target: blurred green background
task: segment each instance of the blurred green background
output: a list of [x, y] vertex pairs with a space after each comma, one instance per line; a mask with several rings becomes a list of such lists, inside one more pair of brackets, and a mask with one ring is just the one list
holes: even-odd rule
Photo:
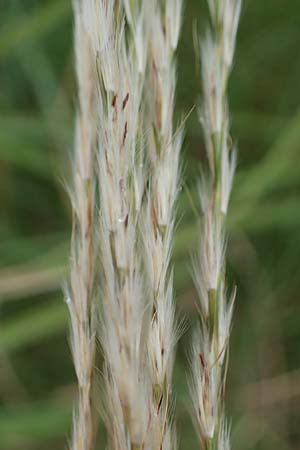
[[[61, 290], [68, 258], [71, 213], [69, 203], [63, 185], [69, 178], [76, 94], [73, 67], [72, 34], [72, 13], [69, 0], [0, 0], [0, 209], [0, 450], [57, 450], [65, 448], [71, 422], [71, 411], [76, 387], [68, 343], [68, 317]], [[230, 86], [230, 100], [232, 116], [232, 133], [239, 145], [239, 162], [229, 220], [228, 276], [231, 284], [237, 283], [238, 291], [231, 345], [227, 400], [227, 410], [232, 419], [233, 447], [240, 450], [291, 450], [300, 448], [300, 305], [299, 301], [300, 283], [300, 88], [300, 4], [298, 0], [245, 0], [242, 15], [234, 69]], [[202, 135], [195, 110], [188, 119], [184, 152], [184, 183], [178, 207], [179, 219], [174, 256], [176, 267], [176, 289], [179, 314], [188, 318], [193, 316], [195, 294], [191, 280], [189, 254], [195, 243], [196, 221], [187, 192], [194, 194], [198, 162], [204, 155]], [[177, 111], [178, 118], [187, 115], [201, 93], [192, 40], [193, 21], [197, 20], [201, 32], [208, 15], [204, 0], [186, 0], [183, 30], [179, 53]], [[176, 411], [181, 450], [198, 449], [188, 412], [189, 408], [186, 377], [187, 365], [186, 353], [190, 343], [190, 328], [179, 343], [174, 380], [177, 403]], [[104, 449], [104, 435], [99, 433], [99, 449]]]

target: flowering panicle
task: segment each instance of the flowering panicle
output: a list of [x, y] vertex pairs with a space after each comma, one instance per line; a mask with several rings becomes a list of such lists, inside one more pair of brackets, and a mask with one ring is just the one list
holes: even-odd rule
[[174, 134], [173, 119], [176, 78], [175, 52], [177, 47], [181, 22], [181, 0], [166, 0], [164, 9], [159, 1], [153, 1], [148, 11], [149, 23], [149, 68], [147, 82], [147, 112], [146, 116], [147, 130], [147, 158], [149, 174], [149, 188], [147, 194], [142, 228], [145, 251], [144, 265], [150, 293], [151, 321], [147, 346], [152, 390], [151, 400], [153, 440], [152, 449], [175, 449], [175, 435], [171, 420], [171, 393], [174, 352], [178, 331], [175, 319], [175, 312], [172, 271], [170, 267], [170, 260], [174, 235], [175, 203], [179, 188], [179, 157], [182, 141], [182, 133], [179, 129]]
[[199, 193], [202, 212], [202, 219], [198, 252], [194, 262], [194, 277], [199, 297], [200, 326], [195, 332], [193, 338], [191, 394], [194, 408], [194, 421], [202, 449], [207, 450], [215, 449], [222, 450], [229, 450], [230, 446], [229, 432], [224, 413], [224, 392], [226, 377], [226, 360], [235, 292], [228, 297], [225, 276], [226, 269], [225, 254], [226, 247], [225, 230], [225, 223], [236, 164], [236, 154], [231, 142], [229, 131], [229, 119], [227, 99], [227, 85], [232, 66], [236, 35], [241, 7], [241, 0], [208, 0], [213, 31], [208, 31], [202, 44], [200, 42], [202, 61], [203, 102], [200, 112], [200, 118], [204, 131], [209, 169], [208, 173], [202, 173], [199, 185]]
[[76, 66], [78, 89], [78, 101], [79, 105], [76, 124], [75, 157], [73, 172], [73, 189], [71, 196], [73, 211], [73, 228], [71, 250], [71, 264], [70, 287], [66, 295], [66, 301], [70, 310], [71, 326], [72, 350], [75, 369], [78, 381], [79, 395], [79, 403], [74, 416], [73, 434], [71, 441], [71, 450], [90, 450], [94, 447], [95, 435], [95, 424], [93, 403], [92, 399], [94, 370], [95, 348], [95, 305], [94, 301], [95, 255], [94, 215], [95, 209], [95, 175], [94, 171], [96, 132], [95, 101], [96, 90], [94, 64], [90, 39], [85, 30], [82, 13], [83, 3], [79, 0], [74, 0]]
[[[145, 188], [143, 143], [142, 96], [145, 78], [146, 44], [142, 41], [147, 38], [140, 32], [139, 38], [142, 42], [132, 40], [125, 25], [124, 12], [121, 2], [100, 0], [88, 0], [85, 4], [85, 14], [86, 26], [91, 37], [97, 70], [98, 158], [98, 176], [100, 209], [99, 222], [99, 231], [101, 262], [101, 343], [104, 355], [105, 389], [103, 412], [108, 432], [109, 446], [115, 450], [134, 450], [146, 448], [149, 428], [151, 391], [145, 366], [145, 321], [146, 299], [143, 290], [142, 263], [139, 248], [139, 220], [142, 200]], [[137, 30], [144, 21], [144, 10], [142, 7], [138, 16], [132, 15], [132, 20]]]
[[[99, 335], [104, 358], [103, 377], [103, 416], [108, 434], [108, 447], [113, 450], [175, 450], [176, 440], [172, 418], [172, 374], [178, 329], [175, 312], [171, 258], [174, 237], [175, 205], [179, 188], [182, 130], [174, 130], [173, 121], [176, 80], [175, 54], [179, 39], [182, 11], [182, 0], [73, 0], [75, 17], [75, 41], [79, 104], [76, 127], [75, 160], [73, 173], [74, 185], [71, 196], [74, 214], [72, 243], [70, 288], [66, 298], [71, 316], [72, 350], [79, 389], [79, 400], [74, 419], [72, 450], [92, 450], [95, 445], [95, 419], [93, 399], [96, 324], [95, 299], [100, 290], [101, 303]], [[199, 194], [203, 216], [198, 253], [195, 259], [195, 281], [199, 296], [200, 325], [194, 335], [192, 392], [194, 403], [194, 419], [202, 447], [206, 450], [230, 450], [229, 430], [224, 415], [224, 390], [226, 375], [226, 359], [235, 293], [229, 296], [226, 288], [225, 269], [226, 234], [224, 228], [237, 159], [230, 139], [227, 97], [227, 85], [232, 63], [241, 4], [240, 0], [208, 0], [212, 27], [201, 46], [202, 60], [203, 104], [200, 116], [205, 136], [209, 170], [201, 175]]]

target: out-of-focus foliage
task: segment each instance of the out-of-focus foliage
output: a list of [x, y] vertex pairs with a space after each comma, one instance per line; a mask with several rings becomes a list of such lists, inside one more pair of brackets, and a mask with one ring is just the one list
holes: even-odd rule
[[[0, 449], [8, 450], [64, 449], [70, 427], [75, 381], [68, 345], [67, 311], [62, 298], [61, 287], [68, 259], [71, 211], [63, 183], [68, 180], [76, 95], [73, 68], [71, 5], [67, 0], [1, 0], [0, 5], [0, 181], [0, 266]], [[239, 145], [239, 165], [229, 217], [229, 279], [239, 287], [232, 334], [227, 399], [235, 446], [241, 450], [298, 449], [300, 444], [299, 424], [300, 414], [300, 305], [299, 301], [300, 283], [300, 91], [298, 87], [300, 76], [300, 3], [296, 0], [267, 2], [259, 0], [244, 0], [235, 64], [230, 86], [232, 133]], [[183, 183], [178, 209], [179, 218], [174, 256], [179, 314], [192, 321], [194, 304], [194, 292], [190, 274], [190, 253], [195, 244], [197, 217], [195, 213], [197, 165], [204, 159], [203, 141], [195, 109], [186, 120]], [[192, 29], [196, 20], [200, 33], [207, 13], [204, 0], [186, 0], [183, 30], [179, 54], [177, 110], [178, 121], [187, 116], [199, 98], [199, 80], [192, 42]], [[176, 412], [182, 450], [198, 449], [189, 416], [186, 374], [190, 335], [188, 330], [179, 343], [174, 381], [177, 403]], [[99, 449], [106, 438], [99, 432]]]

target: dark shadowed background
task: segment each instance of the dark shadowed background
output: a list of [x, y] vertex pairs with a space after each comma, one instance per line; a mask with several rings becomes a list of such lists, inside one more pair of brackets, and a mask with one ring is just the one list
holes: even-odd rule
[[[69, 0], [0, 0], [0, 308], [0, 450], [59, 450], [65, 448], [71, 422], [71, 413], [76, 385], [68, 344], [68, 317], [61, 290], [68, 259], [71, 211], [62, 181], [69, 179], [69, 158], [71, 154], [76, 93], [73, 68], [72, 35], [72, 12]], [[238, 290], [231, 344], [227, 398], [227, 409], [232, 420], [233, 448], [241, 450], [295, 450], [300, 448], [300, 263], [300, 4], [298, 0], [244, 0], [235, 64], [230, 85], [232, 133], [239, 146], [238, 170], [229, 215], [228, 277], [231, 285], [236, 282]], [[198, 162], [204, 157], [202, 134], [195, 110], [188, 119], [184, 151], [184, 181], [178, 208], [179, 218], [174, 255], [178, 312], [192, 322], [195, 294], [191, 280], [189, 255], [195, 244], [197, 221], [187, 192], [194, 196]], [[193, 48], [192, 31], [194, 20], [202, 33], [208, 15], [204, 0], [186, 0], [183, 30], [179, 53], [177, 110], [179, 118], [187, 114], [198, 100], [200, 88]], [[194, 450], [198, 448], [188, 412], [189, 408], [186, 375], [190, 332], [189, 328], [179, 343], [173, 387], [177, 398], [176, 413], [181, 450]], [[104, 448], [104, 434], [99, 432], [99, 450]]]

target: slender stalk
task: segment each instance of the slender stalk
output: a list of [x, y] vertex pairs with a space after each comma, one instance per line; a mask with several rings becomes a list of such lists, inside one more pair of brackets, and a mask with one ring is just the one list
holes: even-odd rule
[[176, 440], [171, 418], [171, 394], [174, 353], [177, 336], [177, 327], [175, 319], [175, 312], [172, 271], [170, 267], [170, 258], [173, 244], [175, 212], [174, 208], [179, 186], [179, 157], [183, 135], [179, 130], [174, 136], [173, 123], [174, 102], [176, 81], [175, 52], [177, 47], [180, 29], [182, 6], [181, 0], [167, 0], [164, 5], [158, 1], [153, 1], [151, 11], [149, 11], [150, 35], [149, 75], [147, 81], [147, 93], [149, 138], [147, 147], [150, 176], [150, 183], [144, 215], [143, 228], [143, 239], [145, 247], [145, 261], [146, 275], [149, 284], [151, 313], [151, 322], [148, 341], [148, 350], [150, 369], [150, 377], [152, 386], [153, 434], [152, 449], [170, 449], [176, 447]]
[[194, 267], [194, 276], [199, 296], [200, 327], [195, 331], [193, 342], [192, 371], [193, 381], [191, 391], [194, 409], [194, 420], [200, 443], [202, 449], [209, 450], [215, 449], [226, 450], [230, 448], [229, 428], [226, 422], [224, 408], [224, 392], [226, 380], [227, 354], [235, 292], [227, 300], [225, 249], [225, 229], [228, 206], [235, 168], [236, 154], [232, 144], [229, 132], [229, 120], [227, 96], [227, 85], [232, 66], [237, 28], [240, 14], [241, 0], [208, 0], [212, 26], [212, 31], [208, 31], [201, 47], [202, 65], [203, 103], [200, 115], [205, 137], [209, 171], [201, 171], [199, 190], [200, 201], [203, 214], [200, 232], [199, 248]]
[[95, 351], [94, 291], [95, 265], [94, 238], [95, 184], [93, 165], [95, 154], [95, 116], [94, 101], [95, 89], [93, 63], [91, 44], [84, 27], [82, 16], [82, 2], [74, 0], [75, 27], [75, 45], [78, 92], [78, 111], [76, 127], [75, 158], [73, 172], [73, 180], [74, 186], [71, 195], [73, 210], [73, 226], [71, 250], [71, 265], [70, 288], [66, 298], [70, 313], [71, 323], [72, 351], [75, 369], [78, 381], [79, 396], [78, 405], [74, 415], [74, 421], [71, 445], [71, 450], [93, 450], [95, 441], [95, 424], [93, 403], [92, 399]]

